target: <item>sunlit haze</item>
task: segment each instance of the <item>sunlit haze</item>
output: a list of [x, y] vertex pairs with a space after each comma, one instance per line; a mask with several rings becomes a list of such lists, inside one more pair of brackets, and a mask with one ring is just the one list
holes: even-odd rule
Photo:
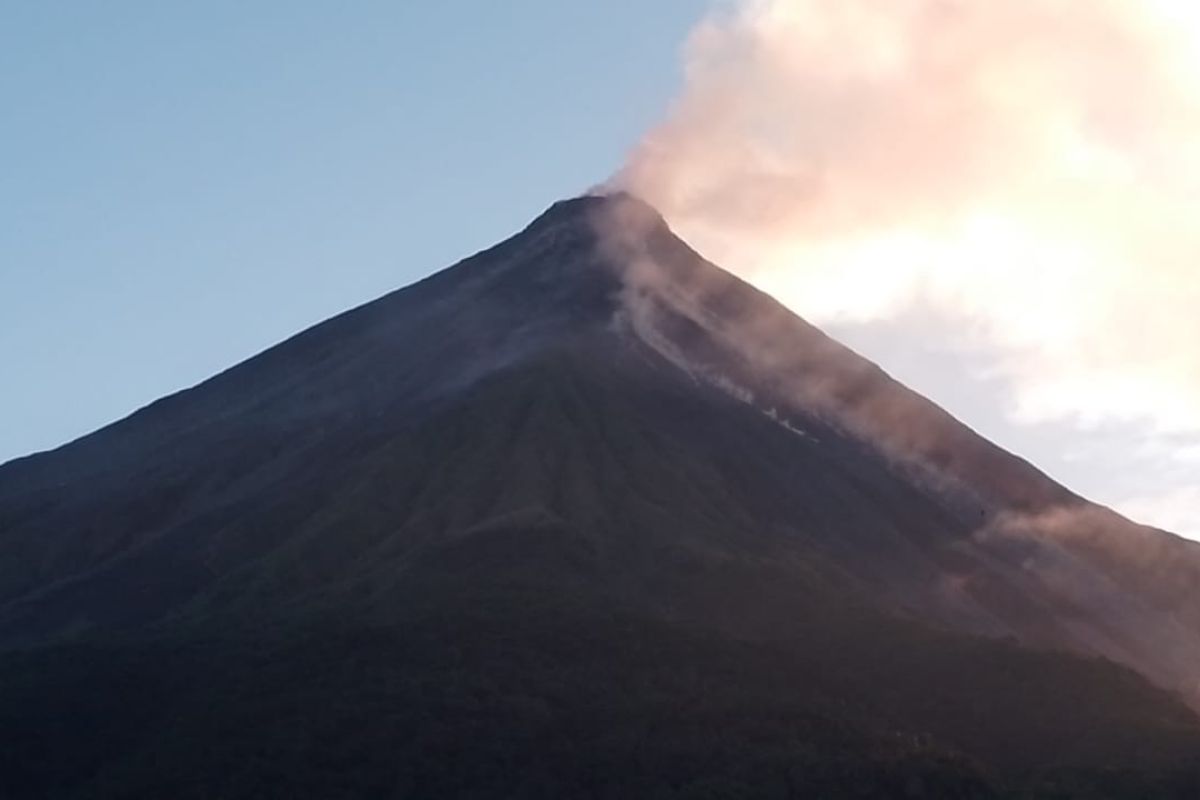
[[1200, 14], [1188, 3], [1078, 0], [1005, 2], [769, 0], [719, 8], [693, 30], [685, 51], [686, 85], [666, 115], [633, 152], [616, 181], [659, 206], [679, 232], [714, 260], [759, 285], [1000, 442], [1031, 459], [1071, 486], [1146, 522], [1197, 535], [1200, 531], [1200, 236], [1193, 221], [1200, 186]]

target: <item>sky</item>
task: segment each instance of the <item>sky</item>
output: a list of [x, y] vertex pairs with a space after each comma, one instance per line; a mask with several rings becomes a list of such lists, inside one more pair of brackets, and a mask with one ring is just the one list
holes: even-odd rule
[[1199, 79], [1168, 55], [1198, 48], [1175, 0], [1016, 0], [1003, 4], [958, 0], [724, 0], [620, 0], [603, 4], [442, 2], [70, 3], [5, 3], [0, 15], [0, 407], [0, 461], [57, 446], [244, 359], [315, 322], [427, 275], [511, 234], [552, 202], [618, 174], [707, 255], [773, 294], [997, 442], [1029, 458], [1068, 486], [1142, 520], [1200, 538], [1200, 391], [1194, 242], [1179, 234], [1197, 197]]
[[650, 15], [638, 0], [592, 4], [547, 0], [411, 2], [128, 2], [39, 2], [0, 2], [0, 425], [0, 461], [62, 444], [246, 358], [313, 323], [411, 282], [511, 235], [555, 200], [581, 193], [612, 172], [678, 87], [680, 44], [705, 7], [700, 0], [656, 0]]

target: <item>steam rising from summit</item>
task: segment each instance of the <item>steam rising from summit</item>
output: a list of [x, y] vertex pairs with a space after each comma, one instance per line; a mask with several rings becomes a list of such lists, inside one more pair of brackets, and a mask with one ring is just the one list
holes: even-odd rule
[[1011, 390], [1011, 410], [1018, 419], [1134, 423], [1155, 434], [1192, 437], [1200, 430], [1200, 230], [1194, 220], [1200, 188], [1200, 10], [1176, 0], [895, 0], [751, 0], [709, 16], [687, 42], [684, 90], [664, 120], [645, 136], [613, 183], [650, 200], [700, 250], [750, 279], [817, 323], [884, 324], [914, 311], [953, 321], [958, 347], [984, 353]]

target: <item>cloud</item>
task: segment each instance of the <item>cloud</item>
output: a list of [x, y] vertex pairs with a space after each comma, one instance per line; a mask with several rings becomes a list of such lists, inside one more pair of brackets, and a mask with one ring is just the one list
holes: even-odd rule
[[987, 355], [991, 377], [1006, 387], [1009, 415], [1022, 423], [1064, 421], [1085, 429], [1116, 422], [1139, 425], [1150, 438], [1200, 435], [1200, 139], [1200, 9], [1176, 0], [747, 0], [715, 12], [695, 29], [686, 48], [685, 86], [670, 112], [637, 146], [613, 183], [649, 200], [702, 252], [760, 286], [818, 325], [884, 325], [922, 311], [958, 319], [956, 347]]
[[1144, 520], [1164, 529], [1179, 532], [1200, 540], [1200, 529], [1198, 525], [1197, 512], [1200, 508], [1200, 486], [1179, 486], [1151, 495], [1126, 498], [1120, 505], [1123, 512], [1135, 519]]
[[1200, 197], [1200, 69], [1188, 46], [1199, 25], [1183, 4], [1140, 0], [1010, 0], [1004, 3], [961, 0], [773, 0], [715, 14], [698, 27], [687, 48], [686, 88], [668, 116], [635, 150], [616, 182], [654, 203], [686, 238], [817, 322], [886, 319], [920, 303], [951, 309], [969, 319], [964, 335], [997, 349], [997, 368], [1014, 380], [1016, 411], [1026, 417], [1143, 418], [1168, 431], [1200, 428], [1200, 228], [1192, 219]]

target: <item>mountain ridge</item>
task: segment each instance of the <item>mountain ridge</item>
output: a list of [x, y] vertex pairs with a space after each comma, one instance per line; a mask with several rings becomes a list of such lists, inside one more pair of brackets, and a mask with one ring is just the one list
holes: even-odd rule
[[[168, 397], [97, 433], [106, 467], [114, 461], [114, 427], [147, 423], [200, 393], [214, 393], [227, 404], [230, 384], [252, 403], [264, 404], [265, 374], [280, 373], [264, 413], [253, 416], [255, 426], [277, 426], [284, 437], [294, 434], [282, 421], [290, 415], [307, 426], [313, 421], [369, 428], [372, 416], [435, 407], [439, 393], [454, 390], [520, 359], [555, 338], [624, 330], [685, 371], [752, 398], [751, 406], [786, 417], [785, 427], [814, 415], [890, 458], [920, 481], [941, 485], [934, 490], [979, 528], [971, 535], [1021, 540], [1023, 528], [1089, 540], [1076, 524], [1039, 525], [1039, 518], [1081, 517], [1091, 527], [1118, 526], [1122, 536], [1140, 536], [1142, 552], [1165, 551], [1156, 561], [1173, 560], [1178, 551], [1191, 552], [1191, 562], [1170, 582], [1186, 589], [1196, 575], [1196, 549], [1177, 539], [1159, 540], [1067, 491], [1029, 463], [992, 445], [939, 407], [901, 386], [875, 365], [844, 348], [761, 292], [712, 265], [675, 237], [655, 210], [629, 195], [589, 196], [556, 203], [512, 238], [424, 280], [320, 324], [190, 390]], [[482, 321], [469, 328], [455, 322], [455, 349], [469, 364], [456, 363], [447, 388], [439, 384], [434, 363], [418, 354], [411, 369], [427, 379], [416, 389], [382, 375], [377, 392], [365, 391], [356, 372], [341, 380], [331, 339], [354, 341], [361, 349], [393, 347], [396, 335], [410, 335], [437, 315], [437, 298], [424, 309], [425, 297], [439, 294], [457, 299], [466, 292], [485, 299], [471, 313]], [[295, 378], [334, 361], [307, 399]], [[185, 427], [169, 419], [164, 428], [177, 444]], [[526, 319], [516, 318], [506, 306], [520, 306]], [[6, 466], [0, 468], [0, 498], [4, 494]], [[391, 316], [405, 320], [397, 333]], [[689, 354], [682, 364], [675, 345]]]
[[[469, 732], [534, 730], [569, 736], [558, 717], [607, 719], [588, 686], [611, 686], [631, 729], [673, 724], [692, 766], [666, 769], [677, 784], [722, 748], [693, 737], [684, 699], [738, 726], [772, 718], [762, 753], [736, 748], [729, 763], [747, 764], [769, 752], [812, 768], [798, 785], [848, 792], [832, 763], [862, 763], [882, 788], [914, 771], [988, 796], [986, 787], [1042, 781], [1054, 769], [1091, 783], [1101, 768], [1119, 764], [1135, 787], [1189, 779], [1182, 753], [1200, 745], [1200, 723], [1163, 688], [1189, 697], [1200, 658], [1200, 605], [1188, 595], [1200, 568], [1197, 548], [1087, 504], [1024, 461], [1000, 450], [752, 287], [701, 258], [646, 204], [621, 194], [561, 201], [510, 239], [431, 277], [320, 324], [227, 371], [67, 446], [0, 467], [0, 687], [47, 744], [71, 754], [72, 792], [168, 785], [177, 794], [181, 774], [211, 794], [252, 796], [244, 783], [216, 784], [217, 764], [260, 764], [232, 771], [255, 782], [285, 755], [296, 775], [309, 774], [275, 718], [317, 735], [344, 706], [364, 732], [348, 735], [356, 758], [375, 759], [390, 735], [411, 743], [442, 730], [446, 771], [422, 784], [420, 751], [409, 752], [404, 780], [440, 796], [477, 796], [490, 779], [449, 752], [500, 757]], [[97, 717], [114, 742], [156, 731], [159, 743], [102, 756], [91, 738], [67, 746], [52, 722], [55, 691], [90, 699], [110, 673], [161, 686], [173, 723], [132, 697], [133, 723]], [[814, 726], [820, 757], [783, 746], [789, 725]], [[614, 729], [575, 722], [581, 742], [621, 742]], [[189, 740], [215, 747], [214, 725], [234, 744], [210, 756], [188, 750]], [[59, 762], [14, 734], [5, 741], [41, 763]], [[622, 742], [612, 756], [629, 775], [636, 758]], [[400, 782], [396, 767], [373, 761], [369, 773]], [[484, 782], [453, 790], [455, 769]], [[599, 770], [591, 752], [562, 757]], [[262, 764], [250, 755], [267, 741], [274, 755]], [[701, 686], [725, 711], [695, 700]], [[521, 760], [552, 745], [537, 737]]]

